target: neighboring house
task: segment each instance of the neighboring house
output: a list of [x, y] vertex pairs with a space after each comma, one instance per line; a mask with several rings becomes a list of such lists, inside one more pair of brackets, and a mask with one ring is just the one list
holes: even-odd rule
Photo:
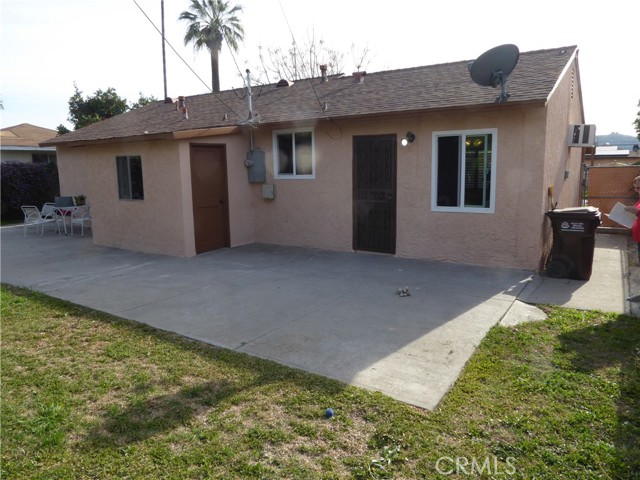
[[55, 163], [56, 159], [56, 151], [55, 147], [47, 146], [40, 146], [40, 143], [50, 139], [57, 134], [57, 131], [25, 123], [0, 129], [0, 158], [2, 162], [45, 163]]
[[[584, 160], [583, 184], [587, 204], [598, 208], [604, 213], [609, 213], [617, 202], [629, 205], [634, 204], [637, 199], [637, 195], [632, 186], [633, 179], [640, 173], [640, 153], [637, 148], [627, 149], [622, 149], [612, 144], [586, 149]], [[609, 219], [606, 215], [602, 215], [602, 227], [621, 228], [622, 226]]]
[[[335, 250], [380, 252], [405, 257], [537, 270], [543, 266], [550, 247], [551, 227], [545, 215], [553, 200], [560, 207], [578, 206], [582, 149], [568, 146], [568, 125], [585, 123], [576, 46], [522, 53], [507, 85], [509, 101], [496, 104], [497, 89], [476, 85], [470, 78], [467, 61], [389, 71], [325, 77], [253, 87], [250, 114], [245, 91], [239, 90], [186, 97], [185, 105], [157, 102], [42, 143], [56, 147], [62, 195], [86, 194], [93, 211], [93, 241], [100, 245], [186, 257], [213, 249], [255, 242]], [[402, 147], [403, 139], [414, 140]]]
[[640, 162], [640, 152], [636, 149], [621, 149], [616, 146], [604, 145], [606, 146], [596, 146], [595, 152], [591, 148], [586, 151], [584, 161], [587, 165], [594, 166], [633, 165]]

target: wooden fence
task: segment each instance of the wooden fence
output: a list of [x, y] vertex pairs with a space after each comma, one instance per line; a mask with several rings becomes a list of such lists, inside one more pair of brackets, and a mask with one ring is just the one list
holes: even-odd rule
[[610, 212], [614, 205], [618, 202], [628, 205], [633, 205], [638, 199], [638, 195], [633, 188], [632, 183], [634, 178], [640, 174], [640, 165], [593, 166], [584, 165], [583, 182], [583, 195], [586, 205], [597, 207], [602, 213], [602, 227], [625, 228], [609, 219], [605, 214]]

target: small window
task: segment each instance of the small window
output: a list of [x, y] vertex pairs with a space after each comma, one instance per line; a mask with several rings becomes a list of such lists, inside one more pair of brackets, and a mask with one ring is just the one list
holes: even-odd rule
[[118, 181], [119, 199], [143, 200], [144, 198], [141, 156], [116, 156]]
[[291, 130], [275, 131], [273, 143], [274, 145], [274, 166], [275, 178], [279, 179], [288, 178], [315, 178], [314, 139], [312, 130], [297, 130]]
[[436, 211], [458, 211], [491, 213], [495, 212], [495, 173], [497, 133], [494, 128], [490, 130], [476, 130], [464, 132], [434, 132], [433, 137], [434, 150], [432, 164], [433, 168], [432, 189], [432, 209]]
[[54, 154], [42, 154], [33, 153], [32, 156], [32, 161], [33, 163], [44, 164], [56, 164], [56, 155]]

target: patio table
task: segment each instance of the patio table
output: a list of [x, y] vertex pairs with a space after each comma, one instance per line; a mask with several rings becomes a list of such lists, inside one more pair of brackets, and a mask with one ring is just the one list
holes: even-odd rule
[[73, 218], [74, 214], [80, 210], [84, 209], [89, 210], [90, 206], [86, 205], [82, 206], [75, 206], [55, 207], [55, 215], [62, 220], [63, 230], [65, 235], [68, 235], [67, 230], [67, 223], [66, 219], [69, 218], [69, 227], [71, 230], [72, 235], [73, 233], [72, 229], [73, 227]]

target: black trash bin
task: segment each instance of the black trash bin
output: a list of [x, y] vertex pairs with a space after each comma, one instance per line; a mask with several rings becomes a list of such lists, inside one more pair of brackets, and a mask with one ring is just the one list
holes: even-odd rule
[[550, 259], [547, 269], [549, 276], [556, 278], [567, 278], [579, 280], [589, 280], [592, 270], [595, 245], [595, 232], [601, 221], [601, 214], [598, 208], [592, 207], [579, 207], [575, 208], [554, 209], [545, 213], [550, 218], [553, 230], [553, 242]]

